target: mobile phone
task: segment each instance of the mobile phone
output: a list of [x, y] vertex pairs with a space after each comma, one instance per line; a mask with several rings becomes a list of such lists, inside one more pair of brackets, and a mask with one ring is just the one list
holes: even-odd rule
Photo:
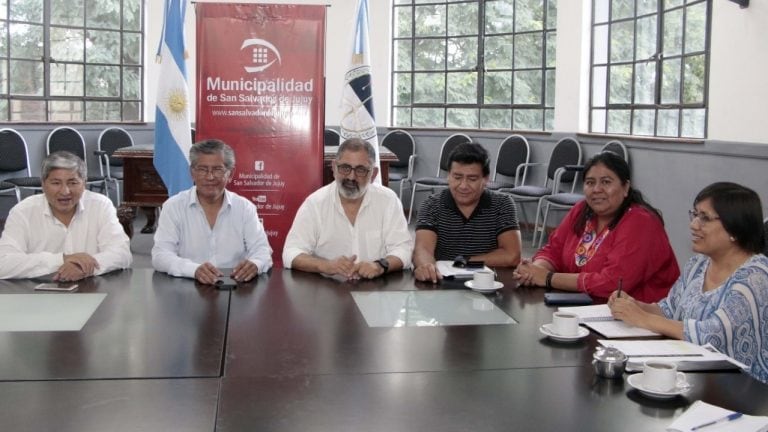
[[238, 282], [234, 279], [229, 276], [220, 276], [215, 283], [215, 287], [220, 290], [231, 290], [237, 288]]
[[485, 267], [484, 261], [471, 261], [471, 260], [466, 262], [465, 268], [472, 269], [481, 269]]
[[594, 303], [591, 297], [585, 293], [570, 293], [548, 292], [544, 294], [544, 296], [546, 305], [588, 305]]
[[58, 291], [71, 292], [77, 289], [78, 284], [65, 283], [41, 283], [36, 285], [34, 289], [44, 291]]

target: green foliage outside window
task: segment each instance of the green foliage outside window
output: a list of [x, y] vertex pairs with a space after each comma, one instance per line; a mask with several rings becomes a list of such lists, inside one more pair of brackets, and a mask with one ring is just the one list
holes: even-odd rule
[[557, 0], [393, 0], [392, 125], [399, 127], [443, 127], [497, 129], [552, 130], [554, 115], [555, 47]]
[[706, 136], [706, 118], [708, 74], [707, 68], [709, 51], [707, 34], [709, 28], [710, 0], [593, 0], [591, 99], [591, 132], [670, 137], [702, 138]]
[[46, 122], [67, 121], [141, 121], [143, 93], [143, 0], [0, 0], [0, 121], [35, 121]]

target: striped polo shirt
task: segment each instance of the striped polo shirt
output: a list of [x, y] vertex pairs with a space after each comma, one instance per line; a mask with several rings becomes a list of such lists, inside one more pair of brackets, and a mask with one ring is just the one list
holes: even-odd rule
[[515, 204], [509, 195], [486, 190], [482, 194], [477, 206], [469, 218], [465, 218], [458, 208], [448, 188], [431, 196], [424, 201], [420, 209], [416, 230], [426, 229], [434, 231], [437, 235], [437, 241], [435, 255], [435, 260], [452, 260], [459, 255], [467, 257], [486, 253], [499, 247], [497, 239], [500, 234], [509, 230], [519, 230]]

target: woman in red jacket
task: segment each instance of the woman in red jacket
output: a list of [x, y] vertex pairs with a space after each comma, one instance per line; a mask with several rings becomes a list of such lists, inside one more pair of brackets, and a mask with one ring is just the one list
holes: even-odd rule
[[622, 158], [612, 152], [603, 152], [588, 160], [584, 170], [584, 200], [573, 207], [549, 239], [547, 245], [537, 252], [531, 261], [523, 261], [515, 271], [515, 276], [521, 285], [540, 286], [569, 291], [579, 291], [587, 293], [598, 301], [605, 301], [621, 282], [623, 290], [634, 298], [647, 302], [653, 302], [664, 298], [680, 273], [679, 268], [665, 231], [660, 213], [646, 202], [639, 191], [631, 187], [629, 166]]

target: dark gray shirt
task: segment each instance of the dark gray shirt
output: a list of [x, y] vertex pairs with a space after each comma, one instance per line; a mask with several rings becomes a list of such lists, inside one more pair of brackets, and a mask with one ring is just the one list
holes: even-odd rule
[[489, 191], [484, 191], [477, 206], [469, 218], [465, 218], [458, 208], [449, 190], [446, 189], [431, 196], [424, 201], [420, 209], [416, 230], [426, 229], [433, 231], [437, 234], [437, 242], [435, 252], [435, 260], [452, 260], [459, 255], [467, 257], [486, 253], [499, 247], [497, 239], [499, 235], [508, 230], [519, 230], [515, 205], [511, 197], [505, 194]]

